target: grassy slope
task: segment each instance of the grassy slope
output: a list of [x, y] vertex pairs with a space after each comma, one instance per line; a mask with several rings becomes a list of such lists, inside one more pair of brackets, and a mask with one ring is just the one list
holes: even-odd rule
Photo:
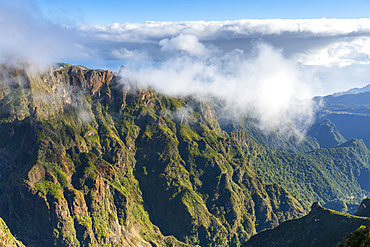
[[360, 200], [370, 192], [369, 181], [369, 157], [370, 152], [366, 147], [361, 140], [352, 140], [345, 143], [337, 148], [325, 149], [319, 149], [306, 153], [289, 153], [282, 151], [277, 151], [266, 149], [256, 144], [248, 135], [245, 130], [232, 131], [232, 136], [238, 141], [256, 172], [262, 179], [268, 183], [277, 183], [281, 185], [291, 193], [307, 210], [313, 202], [318, 201], [325, 203], [337, 199], [356, 200]]

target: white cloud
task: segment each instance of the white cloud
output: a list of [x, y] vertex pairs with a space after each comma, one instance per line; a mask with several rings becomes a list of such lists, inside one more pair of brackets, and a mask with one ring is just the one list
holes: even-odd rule
[[144, 60], [148, 59], [147, 55], [146, 54], [136, 50], [126, 50], [128, 49], [121, 47], [123, 48], [119, 48], [112, 50], [112, 59], [121, 60]]
[[48, 20], [43, 18], [36, 5], [31, 1], [11, 0], [13, 1], [1, 1], [0, 14], [0, 62], [15, 61], [19, 59], [29, 60], [39, 65], [44, 65], [53, 60], [55, 61], [59, 59], [73, 56], [81, 58], [81, 54], [75, 49], [74, 40], [77, 38], [76, 33], [69, 28], [53, 23]]
[[305, 78], [305, 74], [292, 62], [284, 58], [281, 51], [265, 43], [255, 43], [253, 55], [245, 55], [240, 49], [224, 54], [206, 50], [213, 55], [204, 57], [192, 56], [185, 54], [179, 54], [157, 64], [144, 64], [135, 62], [127, 64], [126, 69], [121, 72], [124, 82], [135, 80], [143, 85], [151, 87], [165, 94], [184, 96], [192, 95], [202, 100], [212, 96], [226, 101], [230, 110], [241, 113], [245, 113], [251, 110], [258, 116], [263, 129], [271, 129], [287, 122], [305, 119], [306, 124], [311, 123], [314, 109], [313, 103], [307, 99], [310, 95], [309, 81], [313, 78]]
[[208, 21], [161, 22], [133, 23], [128, 23], [122, 24], [116, 23], [108, 26], [96, 25], [83, 25], [78, 28], [87, 33], [91, 33], [107, 39], [124, 42], [146, 42], [149, 40], [160, 40], [164, 38], [173, 37], [182, 34], [191, 34], [195, 35], [202, 41], [221, 39], [228, 39], [251, 36], [259, 37], [265, 35], [281, 35], [284, 33], [304, 34], [304, 36], [334, 36], [361, 33], [370, 33], [370, 19], [286, 19], [270, 19], [264, 20], [244, 19], [233, 21]]
[[[309, 19], [285, 20], [281, 19], [251, 20], [246, 19], [233, 21], [210, 21], [160, 22], [113, 24], [108, 26], [92, 25], [83, 25], [78, 27], [84, 38], [93, 41], [93, 45], [102, 46], [108, 43], [115, 49], [122, 47], [128, 50], [141, 50], [154, 60], [160, 60], [168, 57], [160, 51], [168, 51], [181, 50], [189, 52], [194, 55], [204, 53], [204, 46], [211, 44], [217, 47], [220, 51], [229, 52], [235, 49], [241, 49], [248, 53], [252, 48], [252, 42], [261, 39], [283, 50], [284, 56], [288, 58], [293, 58], [304, 65], [337, 66], [342, 67], [357, 63], [363, 63], [368, 51], [368, 40], [370, 36], [370, 19]], [[102, 52], [101, 57], [106, 56]], [[92, 45], [86, 42], [87, 46]]]
[[176, 51], [183, 51], [187, 52], [191, 55], [203, 55], [205, 52], [205, 46], [199, 42], [198, 38], [194, 35], [188, 34], [180, 34], [179, 36], [169, 39], [164, 39], [159, 42], [159, 46], [161, 46], [161, 50], [163, 51], [167, 51], [171, 52]]
[[[214, 61], [218, 59], [226, 61], [231, 57], [247, 57], [253, 55], [255, 43], [261, 41], [268, 43], [289, 63], [306, 66], [305, 73], [319, 71], [321, 80], [331, 84], [330, 89], [336, 91], [340, 88], [335, 86], [341, 78], [349, 78], [356, 77], [356, 80], [349, 80], [357, 87], [363, 86], [368, 77], [368, 69], [361, 67], [360, 73], [354, 73], [354, 66], [364, 66], [369, 64], [370, 44], [370, 19], [305, 19], [291, 20], [275, 19], [259, 20], [211, 21], [159, 22], [113, 24], [105, 26], [99, 25], [83, 25], [75, 27], [69, 27], [56, 24], [44, 17], [32, 0], [14, 0], [10, 1], [0, 0], [0, 62], [12, 59], [24, 58], [45, 64], [50, 61], [101, 61], [117, 61], [121, 64], [130, 61], [155, 63], [181, 67], [181, 63], [188, 64], [189, 60], [202, 67], [206, 60], [201, 61], [200, 57], [205, 57], [210, 65], [205, 72], [191, 65], [193, 71], [199, 71], [195, 78], [210, 82], [217, 79], [207, 74], [215, 75], [210, 69], [219, 69]], [[223, 66], [231, 66], [232, 63], [223, 62]], [[232, 65], [237, 68], [242, 65], [236, 63]], [[231, 72], [227, 72], [231, 77], [236, 76]], [[275, 73], [274, 76], [282, 78], [284, 77]], [[239, 60], [243, 65], [246, 60], [240, 59]], [[199, 57], [198, 61], [190, 56]], [[116, 69], [117, 65], [107, 68]], [[167, 64], [170, 60], [175, 64]], [[238, 68], [239, 74], [244, 72]], [[346, 90], [342, 83], [341, 89]], [[183, 72], [185, 77], [189, 76]]]
[[295, 59], [296, 61], [306, 65], [314, 65], [325, 66], [329, 67], [334, 66], [345, 67], [354, 64], [370, 64], [370, 37], [359, 37], [355, 39], [343, 40], [336, 42], [334, 42], [326, 46], [310, 50], [304, 54], [296, 54]]

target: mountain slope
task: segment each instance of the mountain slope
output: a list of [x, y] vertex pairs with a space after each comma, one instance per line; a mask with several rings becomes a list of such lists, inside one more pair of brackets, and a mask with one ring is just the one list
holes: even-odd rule
[[307, 134], [308, 135], [316, 139], [320, 146], [320, 148], [333, 148], [345, 142], [346, 140], [339, 132], [336, 128], [336, 127], [330, 120], [326, 119], [316, 124], [315, 124], [308, 129]]
[[311, 208], [311, 212], [307, 215], [301, 218], [285, 222], [273, 230], [266, 230], [252, 237], [243, 247], [252, 247], [256, 246], [261, 247], [268, 246], [295, 247], [318, 246], [325, 247], [336, 246], [338, 242], [342, 240], [343, 236], [347, 233], [354, 231], [360, 226], [369, 224], [369, 218], [349, 215], [326, 209], [321, 206], [317, 203], [314, 203]]
[[338, 92], [333, 94], [334, 97], [336, 97], [348, 94], [358, 94], [368, 92], [370, 91], [370, 84], [367, 85], [361, 88], [352, 88], [349, 90], [342, 92]]
[[316, 100], [323, 102], [323, 108], [318, 112], [316, 118], [318, 122], [323, 120], [328, 119], [334, 124], [339, 132], [348, 140], [355, 138], [358, 139], [363, 139], [366, 145], [370, 147], [370, 132], [368, 126], [370, 122], [370, 92], [364, 92], [366, 93], [353, 94], [349, 94], [336, 97], [332, 96], [321, 97], [317, 97]]
[[4, 221], [0, 218], [0, 246], [15, 247], [24, 247], [24, 245], [18, 240], [14, 237], [7, 226]]
[[370, 217], [370, 198], [367, 198], [363, 200], [355, 213], [356, 216]]
[[291, 123], [286, 123], [272, 129], [268, 131], [263, 131], [259, 126], [259, 120], [251, 114], [252, 115], [239, 115], [233, 118], [228, 116], [225, 109], [218, 105], [216, 108], [217, 113], [220, 118], [220, 124], [222, 129], [230, 133], [235, 130], [239, 130], [241, 129], [246, 130], [250, 138], [252, 138], [255, 142], [264, 147], [273, 150], [280, 150], [289, 152], [293, 153], [302, 152], [308, 152], [320, 148], [320, 146], [316, 139], [310, 136], [311, 135], [304, 136], [291, 126]]
[[149, 89], [141, 89], [136, 83], [122, 83], [110, 71], [96, 71], [78, 66], [64, 66], [42, 74], [26, 72], [22, 69], [3, 66], [0, 103], [0, 167], [2, 172], [0, 179], [0, 214], [13, 232], [28, 246], [140, 246], [238, 246], [258, 231], [276, 226], [283, 221], [304, 215], [303, 207], [278, 184], [267, 185], [255, 173], [236, 141], [221, 130], [213, 106], [190, 98], [180, 99], [161, 95]]
[[313, 202], [318, 201], [325, 203], [337, 199], [361, 199], [370, 193], [369, 179], [370, 173], [370, 166], [369, 164], [370, 152], [361, 140], [351, 140], [335, 148], [325, 149], [319, 149], [306, 153], [291, 153], [275, 150], [270, 150], [260, 146], [251, 139], [245, 130], [235, 130], [231, 134], [237, 141], [243, 150], [250, 163], [254, 166], [256, 172], [262, 179], [268, 183], [277, 183], [286, 189], [307, 209]]

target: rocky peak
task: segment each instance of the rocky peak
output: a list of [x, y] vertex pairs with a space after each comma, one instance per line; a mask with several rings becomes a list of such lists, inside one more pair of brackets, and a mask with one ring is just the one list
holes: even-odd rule
[[64, 82], [72, 86], [86, 90], [90, 91], [94, 96], [100, 88], [105, 82], [109, 82], [113, 80], [114, 76], [112, 72], [108, 70], [104, 71], [105, 70], [93, 70], [80, 66], [67, 66], [69, 67], [60, 68], [54, 71], [53, 75], [57, 78], [57, 82]]
[[311, 207], [310, 215], [311, 214], [316, 213], [320, 210], [324, 209], [319, 202], [314, 202]]
[[[281, 222], [303, 215], [303, 207], [278, 184], [267, 185], [247, 166], [247, 162], [236, 141], [222, 133], [213, 105], [190, 99], [180, 99], [158, 94], [150, 89], [141, 89], [137, 83], [119, 84], [111, 71], [90, 70], [81, 66], [64, 65], [43, 74], [25, 75], [29, 80], [29, 88], [10, 88], [0, 101], [0, 115], [2, 140], [0, 145], [3, 155], [0, 159], [0, 170], [7, 173], [0, 177], [0, 214], [11, 230], [28, 246], [188, 246], [200, 245], [237, 246], [258, 231], [276, 226]], [[8, 170], [4, 168], [14, 163]], [[187, 109], [183, 114], [180, 109]]]
[[370, 217], [370, 198], [367, 198], [363, 200], [360, 205], [358, 209], [355, 214], [356, 216], [369, 217]]

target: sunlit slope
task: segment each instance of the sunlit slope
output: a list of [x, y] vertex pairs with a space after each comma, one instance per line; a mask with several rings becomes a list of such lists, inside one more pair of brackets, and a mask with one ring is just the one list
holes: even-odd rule
[[303, 206], [278, 184], [267, 185], [256, 174], [236, 141], [221, 130], [213, 106], [190, 98], [180, 99], [158, 94], [150, 89], [142, 89], [135, 83], [123, 84], [109, 71], [92, 70], [79, 66], [64, 65], [43, 74], [3, 66], [0, 103], [0, 153], [0, 213], [11, 230], [26, 246], [154, 246], [227, 246], [238, 246], [258, 231], [275, 226], [284, 221], [304, 214]]
[[239, 143], [249, 161], [253, 165], [256, 172], [266, 183], [277, 183], [289, 191], [307, 209], [313, 202], [318, 201], [325, 203], [337, 199], [342, 199], [351, 200], [355, 199], [360, 200], [365, 196], [369, 195], [370, 191], [370, 166], [369, 164], [370, 152], [364, 144], [362, 140], [351, 140], [346, 142], [335, 148], [323, 149], [319, 149], [306, 153], [290, 153], [282, 151], [270, 150], [260, 146], [253, 141], [245, 130], [235, 130], [231, 134]]

